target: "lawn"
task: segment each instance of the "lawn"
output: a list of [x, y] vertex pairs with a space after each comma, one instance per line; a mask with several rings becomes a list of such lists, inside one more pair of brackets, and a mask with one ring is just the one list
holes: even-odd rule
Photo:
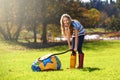
[[69, 60], [71, 51], [66, 54], [60, 55], [58, 56], [62, 64], [61, 70], [57, 71], [49, 71], [37, 72], [33, 72], [31, 69], [31, 64], [39, 57], [49, 53], [53, 53], [65, 51], [67, 48], [67, 46], [58, 46], [49, 48], [41, 49], [29, 49], [14, 43], [2, 41], [0, 41], [0, 80], [120, 80], [120, 41], [104, 41], [88, 42], [84, 43], [83, 48], [83, 50], [85, 54], [84, 64], [84, 68], [80, 70], [78, 69], [65, 69], [69, 67]]

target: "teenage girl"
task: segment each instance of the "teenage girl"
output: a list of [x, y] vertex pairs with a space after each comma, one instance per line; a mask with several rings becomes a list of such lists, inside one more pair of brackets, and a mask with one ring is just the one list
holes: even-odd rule
[[[82, 46], [84, 39], [85, 32], [84, 28], [79, 21], [75, 20], [74, 20], [70, 17], [71, 16], [67, 14], [63, 14], [61, 17], [60, 21], [62, 33], [67, 39], [67, 41], [69, 49], [72, 49], [72, 53], [70, 59], [70, 68], [75, 68], [76, 64], [76, 51], [78, 51], [78, 56], [79, 60], [78, 58], [79, 62], [78, 60], [79, 63], [77, 68], [79, 69], [83, 68], [84, 57], [84, 53], [82, 51]], [[72, 36], [72, 46], [71, 48], [70, 39]]]

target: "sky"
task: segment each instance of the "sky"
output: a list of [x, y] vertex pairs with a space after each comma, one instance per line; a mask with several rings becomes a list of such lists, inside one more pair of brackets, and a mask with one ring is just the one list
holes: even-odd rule
[[[81, 0], [84, 2], [89, 2], [91, 0]], [[106, 0], [101, 0], [104, 1]], [[117, 0], [112, 0], [115, 1]], [[111, 0], [107, 0], [109, 1]]]

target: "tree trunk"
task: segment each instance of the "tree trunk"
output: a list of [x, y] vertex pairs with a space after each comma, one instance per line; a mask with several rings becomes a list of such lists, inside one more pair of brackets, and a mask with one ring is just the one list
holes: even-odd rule
[[38, 42], [37, 41], [37, 37], [36, 34], [37, 36], [36, 29], [36, 25], [33, 26], [33, 27], [34, 39], [34, 43]]
[[19, 23], [18, 26], [18, 28], [13, 37], [14, 40], [17, 41], [18, 41], [19, 36], [22, 28], [22, 23]]
[[47, 24], [46, 19], [47, 21], [46, 14], [47, 14], [46, 11], [46, 1], [44, 0], [42, 0], [42, 3], [43, 5], [41, 9], [42, 13], [42, 28], [43, 26], [42, 30], [43, 28], [42, 32], [43, 30], [42, 36], [42, 40], [43, 42], [41, 43], [46, 44], [47, 42], [47, 36], [46, 38], [47, 30]]
[[6, 25], [7, 27], [7, 31], [8, 39], [11, 40], [11, 35], [9, 25], [7, 21]]
[[44, 22], [42, 24], [43, 28], [42, 32], [43, 30], [42, 36], [43, 44], [46, 44], [47, 42], [47, 35], [46, 37], [47, 31], [47, 24]]
[[0, 27], [0, 32], [6, 41], [7, 39], [8, 41], [8, 38], [4, 30], [3, 30], [1, 26]]

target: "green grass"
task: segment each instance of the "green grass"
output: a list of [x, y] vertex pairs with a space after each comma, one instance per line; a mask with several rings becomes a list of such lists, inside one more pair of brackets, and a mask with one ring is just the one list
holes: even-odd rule
[[33, 72], [31, 69], [31, 64], [39, 57], [49, 53], [54, 53], [64, 51], [67, 49], [67, 46], [60, 46], [44, 49], [26, 49], [25, 47], [17, 45], [14, 43], [9, 42], [7, 43], [4, 41], [0, 41], [0, 80], [120, 80], [120, 41], [102, 41], [90, 42], [84, 43], [83, 48], [84, 54], [85, 52], [84, 68], [80, 70], [78, 69], [65, 69], [69, 67], [69, 63], [70, 53], [69, 51], [67, 54], [60, 55], [58, 56], [62, 63], [62, 67], [61, 70], [57, 71], [49, 71], [37, 72]]

